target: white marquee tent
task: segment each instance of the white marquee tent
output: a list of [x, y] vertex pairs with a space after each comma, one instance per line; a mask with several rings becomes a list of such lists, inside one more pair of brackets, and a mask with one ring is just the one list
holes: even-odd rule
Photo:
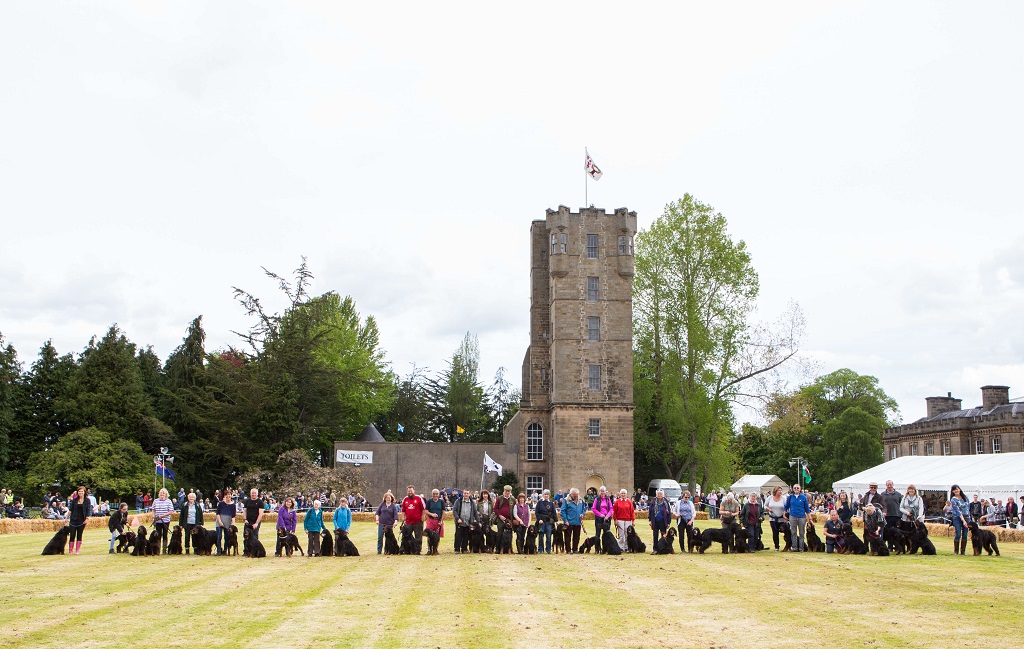
[[786, 490], [788, 486], [782, 479], [775, 475], [755, 475], [749, 474], [744, 476], [730, 487], [731, 491], [736, 494], [745, 493], [756, 491], [760, 493], [771, 492], [777, 485]]
[[882, 489], [887, 480], [892, 480], [896, 489], [903, 492], [908, 484], [914, 484], [919, 491], [943, 491], [947, 493], [953, 484], [958, 484], [969, 498], [977, 493], [984, 498], [993, 497], [1004, 500], [1010, 497], [1017, 499], [1024, 494], [1024, 453], [992, 454], [952, 456], [904, 456], [876, 466], [833, 483], [833, 490], [838, 493], [841, 489], [852, 495], [866, 493], [869, 482], [877, 482]]

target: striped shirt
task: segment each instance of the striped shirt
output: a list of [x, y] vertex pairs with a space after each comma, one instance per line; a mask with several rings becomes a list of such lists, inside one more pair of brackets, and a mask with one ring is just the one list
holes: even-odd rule
[[173, 503], [168, 499], [163, 500], [157, 499], [152, 504], [153, 517], [154, 523], [169, 523], [171, 519], [171, 515], [174, 510]]

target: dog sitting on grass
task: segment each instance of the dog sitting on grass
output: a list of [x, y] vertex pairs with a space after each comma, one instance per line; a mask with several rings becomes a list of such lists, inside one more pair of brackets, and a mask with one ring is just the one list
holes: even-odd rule
[[384, 555], [397, 555], [401, 553], [401, 549], [394, 533], [392, 525], [384, 528]]
[[279, 557], [283, 555], [290, 558], [297, 549], [304, 557], [304, 552], [301, 547], [298, 537], [284, 528], [277, 528], [277, 541], [275, 549], [275, 556]]
[[350, 539], [348, 533], [344, 530], [338, 528], [335, 532], [335, 545], [334, 543], [335, 556], [359, 556], [358, 550]]
[[130, 556], [147, 556], [148, 546], [147, 529], [143, 526], [140, 525], [137, 530], [134, 548]]
[[483, 529], [479, 526], [474, 525], [470, 527], [469, 536], [469, 540], [468, 545], [471, 553], [477, 554], [485, 552], [485, 537]]
[[513, 554], [513, 540], [512, 525], [505, 525], [498, 542], [497, 553], [500, 554]]
[[997, 556], [1001, 556], [999, 550], [995, 534], [989, 530], [981, 529], [976, 521], [972, 521], [968, 524], [974, 556], [980, 556], [983, 550], [987, 552], [990, 557], [993, 553]]
[[236, 525], [232, 525], [223, 531], [224, 546], [223, 554], [230, 555], [233, 548], [234, 554], [237, 557], [239, 552], [238, 541], [238, 531]]
[[409, 525], [402, 525], [400, 530], [401, 534], [400, 550], [400, 554], [408, 555], [417, 554], [417, 549], [412, 527]]
[[655, 544], [653, 552], [658, 555], [674, 554], [674, 543], [676, 536], [676, 531], [674, 527], [670, 527], [667, 531]]
[[565, 538], [565, 527], [564, 523], [558, 523], [553, 533], [552, 550], [554, 554], [563, 553], [566, 551]]
[[928, 530], [926, 525], [918, 520], [912, 523], [913, 527], [908, 536], [909, 544], [908, 553], [913, 554], [920, 550], [923, 555], [928, 555], [932, 556], [936, 554], [936, 549], [934, 545], [928, 537]]
[[[183, 554], [183, 527], [177, 524], [172, 530], [170, 541], [168, 542], [167, 549], [167, 554], [172, 555], [179, 555]], [[199, 553], [197, 548], [196, 554]]]
[[626, 530], [627, 548], [630, 553], [646, 553], [646, 546], [637, 534], [634, 526], [630, 525]]
[[[684, 529], [686, 537], [687, 548], [687, 552], [692, 553], [700, 547], [702, 541], [701, 536], [701, 530], [695, 526], [691, 525], [686, 525]], [[680, 548], [682, 552], [682, 544]]]
[[147, 554], [153, 556], [157, 556], [161, 554], [161, 539], [159, 530], [154, 529], [149, 536], [147, 551]]
[[615, 556], [617, 555], [621, 555], [622, 551], [615, 536], [608, 530], [603, 530], [601, 537], [601, 553]]
[[334, 556], [333, 537], [331, 533], [326, 528], [321, 531], [320, 556], [323, 557], [329, 557]]
[[808, 551], [813, 552], [824, 552], [825, 548], [824, 544], [816, 532], [813, 522], [809, 518], [806, 522], [806, 528], [805, 537]]
[[868, 547], [862, 540], [853, 530], [852, 524], [846, 523], [842, 527], [843, 545], [843, 554], [851, 554], [864, 555], [868, 553]]
[[524, 553], [530, 555], [538, 554], [537, 553], [538, 524], [533, 522], [527, 529], [525, 543]]
[[42, 556], [59, 555], [65, 554], [65, 548], [68, 544], [68, 540], [71, 528], [68, 526], [64, 526], [56, 532], [44, 547], [41, 554]]
[[423, 533], [427, 540], [427, 555], [430, 556], [439, 555], [438, 548], [440, 540], [440, 534], [438, 531], [430, 529], [424, 529]]
[[212, 530], [208, 530], [201, 526], [197, 526], [192, 529], [191, 536], [191, 542], [194, 554], [198, 556], [210, 556], [216, 544], [216, 533]]
[[262, 543], [252, 533], [252, 529], [247, 525], [243, 530], [243, 555], [250, 558], [266, 558], [266, 550]]

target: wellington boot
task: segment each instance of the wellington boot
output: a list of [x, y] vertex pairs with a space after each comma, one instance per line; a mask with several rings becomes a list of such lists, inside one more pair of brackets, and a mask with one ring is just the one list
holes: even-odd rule
[[966, 555], [967, 538], [965, 534], [960, 541], [960, 555]]

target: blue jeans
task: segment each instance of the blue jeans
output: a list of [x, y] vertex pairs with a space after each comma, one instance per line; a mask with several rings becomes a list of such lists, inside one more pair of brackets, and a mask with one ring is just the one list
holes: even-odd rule
[[382, 554], [383, 548], [384, 535], [385, 525], [378, 524], [377, 554]]
[[554, 527], [554, 523], [550, 521], [540, 522], [539, 529], [538, 552], [551, 553], [552, 538]]
[[955, 541], [959, 541], [962, 536], [966, 538], [966, 532], [965, 527], [959, 516], [953, 518], [953, 523], [955, 530]]

